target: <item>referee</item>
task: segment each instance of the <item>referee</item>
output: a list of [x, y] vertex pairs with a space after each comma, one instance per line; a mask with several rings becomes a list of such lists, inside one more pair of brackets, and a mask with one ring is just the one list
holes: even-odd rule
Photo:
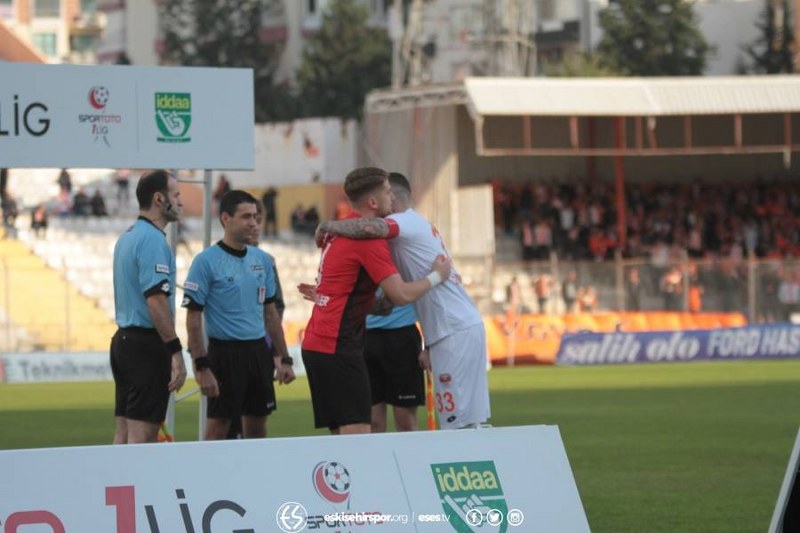
[[[273, 377], [280, 383], [290, 383], [295, 378], [275, 303], [276, 291], [274, 262], [264, 251], [248, 244], [258, 224], [257, 200], [246, 191], [232, 190], [223, 195], [220, 202], [220, 219], [224, 232], [223, 239], [194, 257], [184, 287], [185, 296], [182, 305], [187, 308], [187, 328], [196, 377], [202, 393], [209, 398], [204, 440], [219, 440], [227, 438], [233, 419], [241, 420], [243, 438], [260, 438], [266, 436], [266, 418], [276, 407]], [[208, 337], [208, 350], [205, 345], [203, 331], [203, 316]]]
[[388, 316], [367, 314], [364, 344], [364, 357], [369, 375], [371, 392], [371, 433], [387, 432], [387, 404], [392, 405], [396, 431], [414, 431], [418, 429], [417, 411], [419, 406], [425, 405], [425, 390], [423, 368], [427, 360], [422, 355], [422, 339], [416, 324], [417, 318], [413, 304], [394, 307]]
[[143, 175], [139, 180], [136, 191], [139, 208], [139, 218], [118, 240], [114, 248], [113, 275], [115, 306], [115, 320], [119, 328], [111, 340], [110, 361], [115, 384], [115, 444], [156, 442], [160, 423], [164, 422], [170, 392], [181, 389], [186, 377], [181, 344], [176, 334], [174, 316], [175, 258], [166, 241], [164, 230], [168, 223], [178, 221], [182, 207], [177, 179], [165, 170], [156, 170]]

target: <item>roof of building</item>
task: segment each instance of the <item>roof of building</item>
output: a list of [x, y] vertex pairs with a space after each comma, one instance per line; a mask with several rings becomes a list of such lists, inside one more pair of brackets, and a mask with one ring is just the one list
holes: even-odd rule
[[767, 76], [709, 77], [628, 78], [467, 78], [464, 83], [468, 98], [467, 106], [478, 115], [627, 116], [701, 115], [800, 112], [800, 75], [772, 75]]

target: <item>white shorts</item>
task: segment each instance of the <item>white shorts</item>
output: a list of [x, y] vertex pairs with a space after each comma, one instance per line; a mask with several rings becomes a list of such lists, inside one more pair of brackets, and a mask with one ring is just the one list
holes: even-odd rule
[[471, 424], [478, 424], [486, 422], [490, 416], [490, 406], [487, 377], [486, 336], [483, 323], [479, 323], [442, 339], [430, 346], [430, 356], [435, 388], [435, 409], [437, 410], [440, 429], [459, 429]]

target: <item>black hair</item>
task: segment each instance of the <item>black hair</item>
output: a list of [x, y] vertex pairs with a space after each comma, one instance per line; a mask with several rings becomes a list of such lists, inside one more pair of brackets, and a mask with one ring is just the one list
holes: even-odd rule
[[168, 185], [169, 179], [173, 176], [166, 170], [161, 169], [148, 172], [141, 176], [136, 187], [136, 195], [140, 210], [146, 210], [151, 208], [153, 199], [155, 193], [161, 193], [166, 196], [168, 189]]
[[388, 176], [389, 181], [391, 186], [395, 187], [399, 187], [406, 190], [410, 195], [411, 191], [411, 186], [407, 178], [402, 174], [398, 172], [390, 172]]
[[223, 195], [220, 201], [219, 212], [221, 218], [222, 213], [226, 213], [231, 216], [234, 216], [239, 205], [243, 203], [249, 203], [257, 206], [258, 202], [254, 196], [243, 190], [236, 189], [229, 191]]

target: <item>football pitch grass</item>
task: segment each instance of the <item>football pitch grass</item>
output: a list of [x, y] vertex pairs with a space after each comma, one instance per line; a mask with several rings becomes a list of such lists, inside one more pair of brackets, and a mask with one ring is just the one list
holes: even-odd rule
[[[558, 424], [592, 532], [759, 532], [767, 529], [800, 421], [800, 361], [685, 363], [631, 366], [496, 368], [489, 373], [494, 426]], [[108, 444], [113, 431], [113, 385], [109, 383], [0, 385], [0, 449]], [[279, 410], [270, 417], [269, 430], [271, 437], [325, 434], [311, 429], [312, 417], [306, 380], [299, 378], [295, 384], [278, 387]], [[197, 438], [197, 399], [195, 395], [177, 406], [176, 437], [180, 442]], [[426, 421], [421, 409], [421, 426]]]

